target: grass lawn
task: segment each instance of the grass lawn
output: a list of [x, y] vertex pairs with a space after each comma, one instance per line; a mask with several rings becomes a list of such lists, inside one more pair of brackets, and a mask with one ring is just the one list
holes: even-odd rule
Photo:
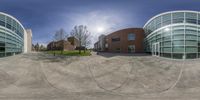
[[47, 51], [48, 54], [54, 54], [54, 52], [55, 52], [56, 55], [60, 55], [71, 56], [90, 56], [91, 54], [91, 52], [90, 51], [86, 51], [85, 54], [83, 50], [82, 50], [80, 55], [78, 50], [73, 50], [75, 51], [63, 51], [63, 53], [60, 51], [51, 51]]

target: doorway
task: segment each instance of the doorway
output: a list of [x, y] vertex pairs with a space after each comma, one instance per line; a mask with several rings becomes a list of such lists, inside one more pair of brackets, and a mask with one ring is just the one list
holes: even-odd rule
[[156, 44], [155, 42], [152, 46], [152, 55], [155, 56], [160, 56], [160, 43], [158, 41]]
[[128, 53], [135, 53], [135, 45], [129, 45], [128, 48]]

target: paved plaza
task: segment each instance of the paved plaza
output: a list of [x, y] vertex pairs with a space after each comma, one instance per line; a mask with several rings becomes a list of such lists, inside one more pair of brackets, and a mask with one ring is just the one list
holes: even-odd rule
[[186, 100], [191, 99], [198, 100], [200, 97], [200, 59], [183, 61], [181, 60], [174, 60], [163, 58], [153, 57], [149, 55], [141, 54], [133, 55], [123, 54], [119, 54], [101, 53], [97, 56], [94, 52], [92, 56], [86, 57], [70, 57], [54, 56], [43, 53], [32, 53], [26, 54], [18, 55], [10, 57], [0, 58], [0, 100], [72, 100], [162, 100]]

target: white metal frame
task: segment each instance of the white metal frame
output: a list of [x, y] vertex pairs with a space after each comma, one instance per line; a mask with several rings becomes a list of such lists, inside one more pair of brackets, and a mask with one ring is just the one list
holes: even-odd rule
[[158, 56], [159, 58], [160, 54], [160, 42], [155, 42], [157, 43], [153, 43], [152, 46], [152, 55], [154, 56]]

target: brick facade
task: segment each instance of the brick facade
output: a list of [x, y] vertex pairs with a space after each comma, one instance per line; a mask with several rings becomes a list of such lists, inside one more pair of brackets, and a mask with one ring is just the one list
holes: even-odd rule
[[[117, 31], [106, 36], [106, 45], [105, 43], [106, 50], [104, 51], [110, 52], [114, 52], [129, 53], [130, 51], [131, 50], [127, 47], [133, 46], [135, 47], [134, 52], [136, 53], [140, 53], [144, 52], [143, 44], [143, 40], [145, 36], [144, 34], [144, 30], [141, 28], [128, 28], [130, 29], [125, 29]], [[134, 34], [135, 34], [135, 40], [128, 40], [128, 34], [131, 34], [129, 33]]]
[[50, 42], [47, 46], [47, 50], [61, 50], [66, 51], [71, 50], [75, 50], [79, 44], [77, 39], [73, 37], [69, 37], [68, 40], [63, 40]]

